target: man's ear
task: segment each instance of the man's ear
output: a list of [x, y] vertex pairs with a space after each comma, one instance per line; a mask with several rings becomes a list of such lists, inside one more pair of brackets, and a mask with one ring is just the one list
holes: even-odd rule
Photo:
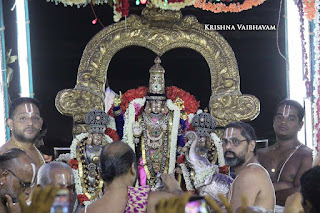
[[5, 170], [0, 170], [0, 187], [6, 183], [6, 177], [8, 176], [8, 172], [5, 168]]
[[13, 128], [13, 120], [10, 118], [9, 117], [6, 121], [7, 125], [8, 125], [10, 130], [14, 129]]
[[256, 144], [256, 141], [255, 140], [251, 140], [249, 144], [249, 151], [253, 152], [255, 148]]
[[303, 120], [302, 122], [301, 120], [299, 123], [299, 132], [304, 124]]
[[137, 174], [135, 163], [132, 163], [130, 169], [130, 173], [134, 176], [138, 175]]

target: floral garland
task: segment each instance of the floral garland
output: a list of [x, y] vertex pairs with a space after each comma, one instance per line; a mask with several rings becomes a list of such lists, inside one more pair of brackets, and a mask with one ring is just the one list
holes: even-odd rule
[[171, 10], [179, 10], [187, 6], [190, 6], [194, 4], [195, 0], [162, 0], [151, 0], [153, 4], [157, 7], [162, 8], [160, 9]]
[[211, 138], [214, 142], [218, 155], [218, 163], [219, 167], [221, 167], [225, 166], [224, 154], [223, 150], [222, 145], [219, 138], [215, 133], [211, 133], [210, 136]]
[[315, 4], [315, 0], [304, 0], [304, 5], [303, 9], [305, 17], [310, 21], [312, 21], [312, 19], [314, 19], [316, 12]]
[[122, 100], [120, 104], [122, 110], [124, 114], [126, 110], [129, 106], [129, 105], [134, 99], [143, 98], [146, 96], [148, 89], [147, 87], [143, 86], [142, 86], [135, 89], [131, 89], [127, 91], [123, 94], [121, 98]]
[[[76, 135], [76, 136], [73, 140], [70, 147], [70, 159], [69, 163], [72, 168], [73, 174], [74, 174], [75, 184], [75, 188], [77, 195], [78, 201], [79, 199], [80, 204], [84, 204], [85, 206], [89, 205], [96, 200], [91, 200], [84, 194], [81, 183], [81, 179], [79, 174], [78, 165], [78, 161], [76, 160], [77, 156], [76, 154], [77, 152], [77, 144], [89, 135], [88, 133], [83, 133]], [[114, 141], [107, 135], [105, 135], [106, 140], [109, 144], [110, 143]]]
[[300, 35], [301, 39], [302, 55], [302, 60], [304, 73], [303, 74], [303, 79], [305, 82], [306, 89], [306, 93], [307, 97], [310, 97], [312, 95], [311, 88], [310, 78], [310, 74], [308, 70], [308, 55], [306, 49], [306, 44], [304, 32], [304, 21], [303, 8], [303, 4], [302, 0], [298, 0], [297, 4], [300, 18]]
[[194, 188], [191, 182], [190, 174], [185, 164], [186, 163], [181, 163], [179, 164], [182, 170], [182, 172], [186, 185], [187, 190], [189, 191], [193, 191], [194, 189]]
[[257, 6], [265, 2], [265, 0], [244, 0], [244, 1], [241, 5], [239, 2], [235, 3], [231, 3], [228, 5], [227, 5], [224, 3], [214, 3], [208, 2], [207, 4], [206, 0], [196, 0], [194, 4], [194, 7], [203, 9], [204, 10], [211, 11], [215, 13], [230, 12], [240, 12], [242, 11], [251, 9], [253, 6]]
[[129, 8], [130, 4], [129, 4], [128, 0], [113, 0], [114, 6], [113, 4], [113, 8], [114, 16], [113, 17], [115, 22], [118, 22], [121, 18], [122, 17], [127, 17], [129, 14]]
[[129, 105], [129, 106], [124, 115], [124, 120], [126, 121], [124, 125], [123, 132], [124, 132], [123, 137], [123, 141], [126, 142], [135, 152], [135, 145], [133, 141], [133, 124], [135, 121], [136, 113], [136, 109], [137, 107], [141, 107], [145, 104], [146, 98], [136, 98], [138, 99], [134, 99]]
[[188, 115], [191, 113], [195, 114], [200, 106], [200, 102], [195, 99], [195, 97], [188, 92], [185, 91], [175, 86], [170, 86], [172, 87], [166, 87], [166, 92], [167, 98], [173, 100], [171, 101], [176, 101], [178, 97], [182, 99], [184, 103], [183, 105], [184, 108], [181, 109], [182, 111], [186, 111]]
[[314, 146], [316, 150], [314, 150], [314, 155], [315, 153], [320, 151], [320, 130], [319, 132], [320, 126], [320, 96], [319, 98], [320, 90], [320, 59], [319, 61], [320, 55], [320, 13], [319, 15], [320, 7], [320, 0], [315, 0], [315, 4], [316, 10], [314, 22], [315, 25], [313, 42], [314, 48], [314, 70], [313, 89], [314, 87], [313, 94], [313, 138]]
[[86, 6], [86, 5], [91, 3], [94, 4], [99, 4], [108, 3], [108, 1], [106, 0], [47, 0], [47, 2], [52, 1], [50, 2], [55, 2], [56, 4], [61, 3], [63, 3], [65, 7], [66, 6], [71, 6], [76, 5], [79, 9], [82, 6]]
[[206, 180], [210, 178], [214, 175], [218, 173], [219, 171], [218, 166], [214, 165], [211, 165], [211, 166], [205, 169], [202, 169], [200, 172], [196, 173], [194, 180], [194, 186], [195, 184], [196, 188], [198, 188], [197, 186], [201, 184], [205, 183]]
[[168, 99], [167, 102], [167, 106], [169, 110], [173, 111], [173, 115], [172, 128], [171, 134], [170, 139], [171, 137], [170, 146], [170, 153], [169, 166], [168, 173], [174, 173], [175, 166], [176, 160], [176, 153], [177, 145], [178, 131], [180, 120], [180, 109], [174, 104], [173, 104], [172, 100]]
[[[167, 98], [172, 100], [174, 102], [179, 98], [183, 100], [183, 105], [181, 110], [186, 112], [188, 116], [189, 115], [196, 112], [200, 105], [200, 102], [196, 100], [194, 96], [187, 92], [175, 86], [170, 86], [172, 87], [166, 87], [166, 94]], [[135, 89], [131, 89], [126, 92], [122, 95], [122, 100], [120, 106], [123, 112], [124, 113], [125, 113], [131, 102], [135, 99], [139, 98], [143, 98], [147, 95], [148, 89], [147, 87], [143, 86], [142, 86]]]

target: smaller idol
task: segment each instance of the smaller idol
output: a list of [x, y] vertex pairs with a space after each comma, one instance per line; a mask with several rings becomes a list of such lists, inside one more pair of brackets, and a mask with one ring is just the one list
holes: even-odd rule
[[187, 132], [185, 136], [190, 140], [186, 145], [185, 149], [190, 146], [190, 149], [187, 158], [195, 174], [194, 177], [194, 186], [201, 196], [209, 195], [220, 204], [222, 204], [218, 196], [219, 192], [220, 193], [226, 196], [233, 180], [230, 176], [220, 173], [225, 170], [225, 165], [222, 144], [221, 146], [220, 140], [217, 135], [213, 132], [216, 126], [216, 122], [215, 118], [205, 111], [197, 114], [192, 120], [192, 126], [195, 128], [196, 132]]
[[70, 164], [73, 169], [75, 175], [76, 185], [76, 190], [78, 197], [78, 199], [81, 198], [80, 202], [82, 205], [84, 200], [88, 202], [84, 205], [87, 205], [92, 202], [96, 199], [100, 197], [101, 193], [102, 193], [103, 181], [100, 175], [100, 155], [102, 150], [104, 146], [113, 141], [108, 135], [105, 135], [105, 131], [109, 121], [108, 115], [102, 110], [93, 110], [87, 114], [85, 118], [85, 122], [90, 128], [90, 132], [81, 134], [76, 136], [72, 143], [71, 148], [71, 157]]

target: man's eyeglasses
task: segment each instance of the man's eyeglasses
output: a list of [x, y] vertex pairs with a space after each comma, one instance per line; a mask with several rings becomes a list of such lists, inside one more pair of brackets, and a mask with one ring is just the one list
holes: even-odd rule
[[237, 139], [225, 140], [227, 139], [222, 139], [221, 142], [223, 146], [225, 146], [229, 143], [231, 144], [229, 145], [236, 146], [240, 145], [241, 142], [246, 141], [246, 139], [241, 140]]
[[36, 184], [33, 182], [25, 182], [20, 179], [15, 173], [8, 169], [7, 171], [11, 173], [16, 179], [17, 177], [17, 179], [20, 183], [21, 187], [24, 189], [31, 187], [32, 187]]
[[27, 123], [29, 120], [30, 118], [33, 123], [37, 123], [41, 122], [42, 118], [39, 116], [34, 116], [30, 117], [26, 116], [21, 116], [17, 117], [18, 122], [23, 123]]

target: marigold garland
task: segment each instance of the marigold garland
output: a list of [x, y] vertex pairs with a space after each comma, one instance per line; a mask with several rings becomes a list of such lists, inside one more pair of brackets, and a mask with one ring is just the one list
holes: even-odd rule
[[239, 2], [235, 3], [231, 3], [228, 5], [227, 5], [223, 3], [214, 3], [208, 2], [207, 4], [206, 0], [196, 0], [194, 4], [194, 7], [203, 9], [204, 10], [211, 11], [215, 13], [230, 12], [240, 12], [242, 11], [251, 9], [253, 6], [257, 6], [265, 2], [265, 0], [245, 0], [241, 5]]
[[303, 6], [304, 16], [310, 21], [312, 21], [314, 19], [316, 11], [315, 4], [315, 0], [304, 0], [304, 8]]

